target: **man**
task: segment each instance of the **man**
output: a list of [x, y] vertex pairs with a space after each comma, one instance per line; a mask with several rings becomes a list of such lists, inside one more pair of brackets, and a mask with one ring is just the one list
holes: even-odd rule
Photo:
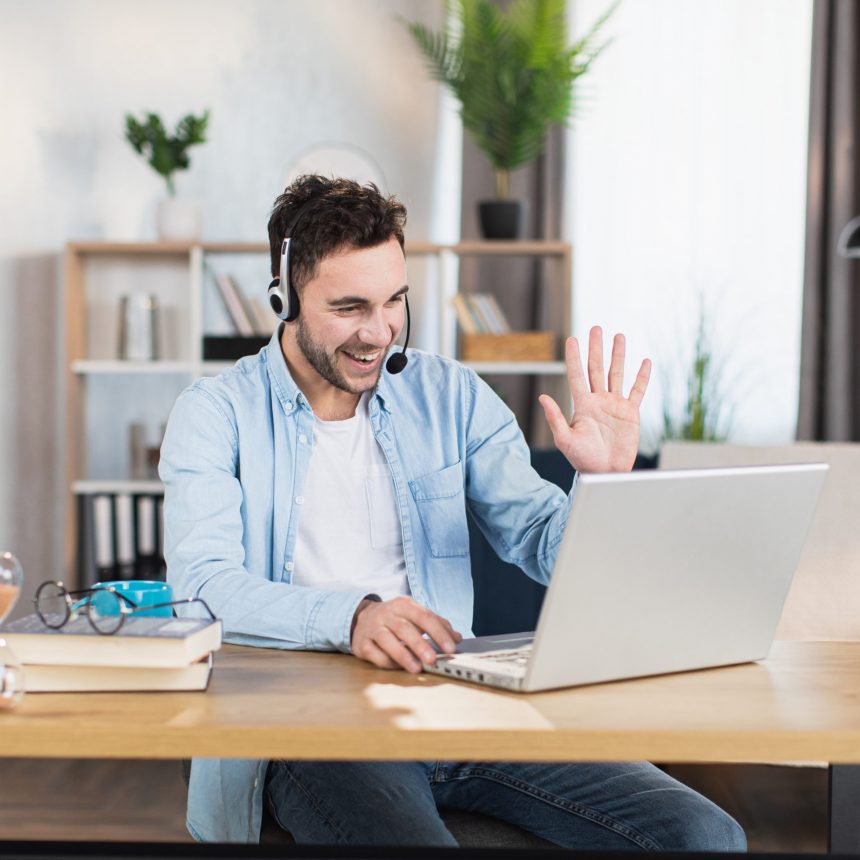
[[[412, 349], [401, 373], [385, 361], [404, 325], [408, 284], [403, 248], [406, 209], [371, 186], [307, 175], [294, 182], [277, 200], [270, 221], [273, 307], [285, 321], [264, 350], [217, 378], [200, 380], [180, 396], [169, 421], [160, 466], [165, 487], [168, 572], [178, 596], [202, 596], [223, 621], [227, 640], [242, 644], [349, 652], [380, 667], [416, 672], [435, 657], [428, 639], [448, 653], [470, 628], [472, 608], [467, 509], [500, 556], [542, 583], [549, 579], [572, 499], [532, 471], [525, 441], [510, 411], [474, 373], [455, 362]], [[361, 763], [194, 761], [189, 791], [189, 830], [200, 840], [257, 841], [263, 802], [299, 843], [456, 845], [437, 813], [436, 804], [482, 812], [511, 822], [561, 845], [600, 849], [743, 850], [745, 843], [741, 828], [718, 808], [648, 764]], [[575, 414], [569, 424], [552, 398], [540, 397], [556, 444], [578, 471], [629, 470], [636, 455], [640, 407], [651, 365], [644, 361], [627, 398], [623, 393], [624, 338], [616, 335], [605, 382], [601, 331], [590, 331], [587, 379], [573, 338], [565, 351]]]

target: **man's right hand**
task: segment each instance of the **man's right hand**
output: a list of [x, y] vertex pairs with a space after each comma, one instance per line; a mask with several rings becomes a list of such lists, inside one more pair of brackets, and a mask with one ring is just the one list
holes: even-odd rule
[[437, 656], [431, 644], [423, 637], [426, 632], [444, 653], [453, 653], [458, 642], [462, 641], [462, 636], [454, 630], [449, 622], [404, 595], [385, 602], [365, 600], [358, 607], [354, 616], [351, 644], [353, 654], [377, 666], [390, 669], [399, 667], [416, 674], [421, 671], [422, 663], [433, 663]]

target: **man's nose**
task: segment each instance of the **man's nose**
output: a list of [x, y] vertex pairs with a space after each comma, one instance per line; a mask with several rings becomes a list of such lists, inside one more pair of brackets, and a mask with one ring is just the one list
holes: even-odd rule
[[387, 345], [391, 339], [392, 332], [387, 319], [384, 313], [380, 311], [369, 316], [364, 322], [359, 332], [360, 338], [366, 343], [381, 346]]

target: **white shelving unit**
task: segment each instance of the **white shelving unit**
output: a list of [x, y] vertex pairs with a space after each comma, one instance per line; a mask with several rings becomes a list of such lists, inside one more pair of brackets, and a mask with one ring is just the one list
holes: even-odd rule
[[[64, 264], [67, 361], [67, 487], [65, 558], [67, 576], [74, 575], [77, 495], [111, 494], [152, 495], [163, 490], [157, 480], [133, 481], [127, 475], [128, 425], [147, 403], [147, 418], [163, 425], [173, 400], [188, 383], [201, 376], [217, 374], [232, 366], [232, 362], [203, 361], [203, 339], [215, 310], [221, 310], [206, 272], [209, 264], [216, 269], [244, 260], [255, 268], [253, 283], [269, 283], [269, 248], [266, 244], [237, 242], [193, 243], [154, 242], [150, 243], [74, 242], [66, 247]], [[406, 243], [407, 257], [423, 258], [433, 266], [427, 283], [438, 299], [439, 338], [436, 348], [441, 355], [457, 356], [457, 326], [451, 300], [458, 289], [458, 263], [465, 256], [556, 258], [558, 265], [562, 312], [559, 316], [558, 344], [571, 329], [571, 290], [572, 264], [570, 244], [559, 242], [463, 242], [451, 245], [420, 242]], [[153, 293], [158, 297], [162, 331], [163, 356], [153, 361], [124, 361], [117, 354], [120, 296], [133, 292]], [[502, 361], [468, 363], [481, 375], [530, 375], [558, 377], [566, 373], [563, 360], [550, 362]]]

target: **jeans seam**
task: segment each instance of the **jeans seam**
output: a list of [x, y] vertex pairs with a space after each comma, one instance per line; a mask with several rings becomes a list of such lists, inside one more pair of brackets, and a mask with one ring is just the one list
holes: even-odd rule
[[483, 768], [473, 768], [449, 777], [450, 780], [462, 780], [472, 777], [479, 777], [499, 783], [536, 798], [611, 830], [628, 839], [644, 850], [651, 851], [661, 851], [663, 846], [633, 828], [605, 814], [550, 793], [531, 784], [512, 778], [506, 774]]
[[[322, 807], [317, 796], [310, 791], [293, 773], [285, 763], [280, 762], [278, 768], [295, 786], [307, 799], [312, 809], [337, 836], [347, 843], [354, 843], [355, 841], [351, 834], [347, 833], [342, 826], [330, 817]], [[295, 837], [290, 828], [285, 826], [281, 819], [277, 805], [273, 800], [269, 791], [268, 796], [270, 812], [275, 819], [279, 827]]]

